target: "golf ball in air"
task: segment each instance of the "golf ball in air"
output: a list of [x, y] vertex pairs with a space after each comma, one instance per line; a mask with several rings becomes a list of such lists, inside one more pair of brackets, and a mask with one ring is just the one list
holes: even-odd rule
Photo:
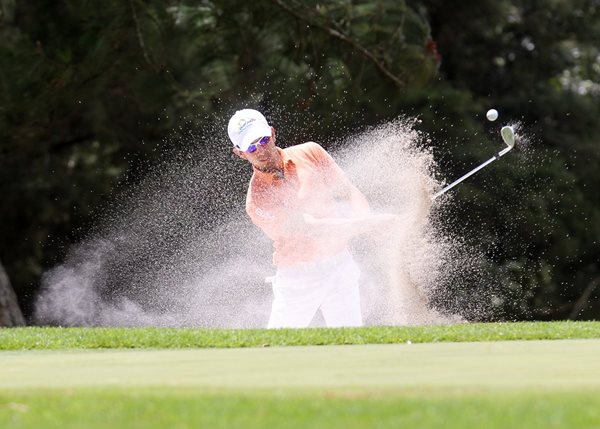
[[487, 111], [486, 116], [489, 121], [495, 121], [498, 117], [498, 111], [495, 109], [491, 109]]

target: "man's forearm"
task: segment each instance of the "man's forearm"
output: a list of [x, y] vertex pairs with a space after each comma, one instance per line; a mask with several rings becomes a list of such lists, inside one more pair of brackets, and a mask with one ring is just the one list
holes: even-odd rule
[[371, 214], [350, 218], [316, 218], [306, 213], [303, 217], [305, 226], [304, 232], [308, 235], [318, 237], [329, 236], [333, 235], [337, 238], [344, 238], [348, 239], [374, 230], [380, 226], [396, 222], [399, 216], [388, 214], [381, 214], [375, 215]]

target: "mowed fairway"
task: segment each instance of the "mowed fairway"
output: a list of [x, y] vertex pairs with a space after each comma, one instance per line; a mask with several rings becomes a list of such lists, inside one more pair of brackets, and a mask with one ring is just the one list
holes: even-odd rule
[[600, 423], [600, 339], [573, 340], [354, 345], [215, 349], [16, 351], [0, 351], [0, 427], [257, 427], [390, 427], [450, 428], [481, 427], [598, 427]]
[[200, 388], [204, 390], [245, 392], [264, 391], [300, 392], [313, 390], [402, 393], [423, 390], [443, 393], [470, 390], [511, 389], [600, 389], [600, 340], [558, 340], [554, 341], [530, 341], [344, 346], [316, 346], [230, 349], [144, 350], [106, 350], [1, 352], [0, 357], [0, 389], [45, 388], [163, 386]]

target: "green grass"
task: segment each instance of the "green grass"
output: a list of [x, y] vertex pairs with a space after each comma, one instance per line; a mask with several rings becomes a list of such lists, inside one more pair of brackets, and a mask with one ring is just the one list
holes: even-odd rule
[[365, 427], [474, 428], [526, 427], [531, 428], [593, 428], [600, 426], [600, 340], [559, 340], [555, 341], [531, 341], [343, 346], [250, 348], [237, 349], [14, 351], [0, 352], [0, 428], [76, 427], [147, 428], [172, 427], [249, 428], [300, 427], [355, 428]]
[[523, 428], [534, 429], [561, 428], [596, 429], [600, 420], [600, 396], [587, 393], [541, 393], [534, 396], [525, 394], [469, 395], [446, 397], [432, 396], [340, 397], [330, 394], [289, 396], [281, 395], [206, 394], [198, 391], [168, 391], [156, 389], [124, 392], [114, 389], [94, 391], [76, 391], [62, 390], [50, 392], [22, 393], [0, 393], [0, 427], [13, 429], [46, 428], [129, 428], [133, 429], [172, 428], [240, 428], [247, 429], [262, 428], [311, 429], [396, 428], [453, 428], [468, 429]]
[[276, 330], [242, 330], [86, 328], [29, 328], [0, 330], [0, 399], [0, 428], [21, 429], [40, 428], [270, 428], [452, 428], [600, 428], [600, 322], [556, 323], [511, 323], [395, 328]]
[[410, 342], [414, 343], [435, 342], [456, 342], [555, 339], [600, 338], [600, 322], [523, 322], [517, 323], [463, 324], [454, 325], [409, 327], [376, 327], [333, 329], [243, 330], [146, 328], [40, 328], [34, 327], [6, 329], [0, 329], [0, 350], [45, 349], [156, 348], [197, 348], [317, 345], [360, 344], [385, 344]]
[[512, 390], [533, 389], [600, 388], [600, 340], [546, 340], [501, 342], [400, 344], [351, 346], [314, 346], [228, 349], [129, 350], [9, 351], [0, 353], [0, 389], [35, 388], [140, 387], [166, 386], [230, 392], [267, 391], [301, 392], [322, 390], [372, 392], [436, 391], [445, 393], [459, 389], [471, 391], [508, 388]]

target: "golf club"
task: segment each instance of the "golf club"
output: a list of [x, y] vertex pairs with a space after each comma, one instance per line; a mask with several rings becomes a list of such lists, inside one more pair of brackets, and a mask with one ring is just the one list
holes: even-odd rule
[[491, 158], [471, 171], [467, 173], [455, 181], [445, 187], [432, 196], [432, 200], [434, 200], [449, 190], [469, 177], [489, 164], [502, 156], [510, 151], [515, 145], [515, 136], [514, 129], [510, 126], [504, 126], [501, 130], [501, 135], [502, 139], [507, 146], [506, 148], [499, 152]]

